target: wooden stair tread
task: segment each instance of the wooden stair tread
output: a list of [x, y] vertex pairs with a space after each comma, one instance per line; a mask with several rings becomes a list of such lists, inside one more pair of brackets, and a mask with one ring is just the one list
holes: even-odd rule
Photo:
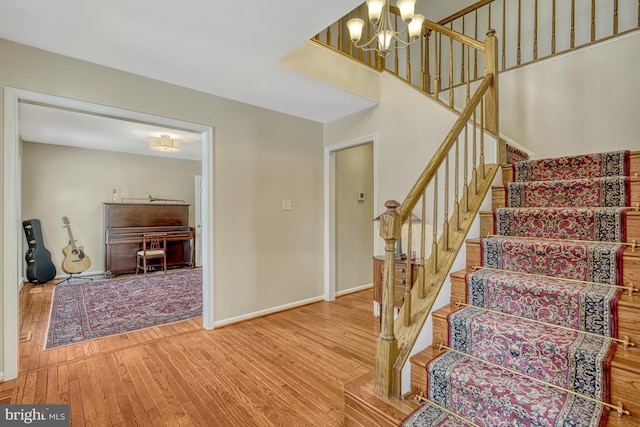
[[467, 273], [465, 269], [464, 269], [453, 272], [450, 275], [451, 278], [454, 278], [465, 279]]
[[640, 349], [634, 348], [625, 349], [621, 346], [618, 346], [617, 350], [611, 363], [611, 366], [630, 372], [640, 376]]
[[[640, 314], [640, 293], [637, 292], [631, 295], [625, 292], [623, 292], [618, 301], [618, 306], [627, 307], [631, 308], [638, 309]], [[640, 284], [633, 284], [638, 288]]]
[[399, 400], [395, 400], [387, 399], [375, 393], [374, 382], [374, 372], [372, 371], [344, 385], [346, 426], [360, 426], [365, 427], [371, 425], [375, 425], [383, 427], [390, 426], [397, 426], [420, 405], [416, 401], [407, 399]]

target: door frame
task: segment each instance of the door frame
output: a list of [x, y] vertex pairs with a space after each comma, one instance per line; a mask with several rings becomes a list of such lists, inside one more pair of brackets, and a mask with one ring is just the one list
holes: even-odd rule
[[127, 120], [180, 128], [201, 134], [203, 193], [202, 207], [203, 227], [202, 251], [204, 260], [202, 280], [203, 290], [203, 328], [212, 329], [214, 325], [214, 274], [213, 197], [209, 197], [214, 187], [213, 177], [214, 127], [111, 107], [98, 104], [9, 87], [4, 88], [4, 160], [3, 205], [4, 209], [3, 232], [4, 269], [1, 276], [3, 297], [3, 364], [0, 376], [4, 381], [16, 378], [18, 374], [19, 354], [19, 291], [22, 279], [21, 268], [21, 197], [21, 175], [19, 102], [24, 101], [44, 104], [54, 107], [69, 109]]
[[[361, 145], [372, 144], [373, 152], [373, 206], [372, 219], [376, 217], [377, 201], [377, 136], [375, 134], [324, 147], [324, 260], [324, 299], [327, 301], [335, 301], [336, 291], [336, 264], [335, 260], [336, 248], [336, 243], [335, 232], [336, 234], [335, 199], [336, 186], [335, 177], [335, 158], [336, 152]], [[371, 251], [375, 251], [376, 234], [374, 229], [374, 246]]]

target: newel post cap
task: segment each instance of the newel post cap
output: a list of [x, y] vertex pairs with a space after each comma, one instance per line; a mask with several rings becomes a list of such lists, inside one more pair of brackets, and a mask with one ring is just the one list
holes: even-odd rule
[[390, 200], [385, 203], [387, 211], [380, 216], [380, 236], [386, 241], [392, 240], [394, 241], [399, 239], [401, 235], [401, 229], [402, 225], [397, 209], [400, 205], [396, 200]]

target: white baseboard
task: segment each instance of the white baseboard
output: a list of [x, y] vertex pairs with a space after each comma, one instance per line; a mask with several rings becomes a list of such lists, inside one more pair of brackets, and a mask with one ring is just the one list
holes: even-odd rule
[[254, 312], [243, 315], [221, 320], [214, 322], [214, 328], [239, 322], [259, 317], [302, 306], [310, 304], [315, 302], [324, 301], [324, 297], [320, 296], [300, 301]]
[[337, 292], [335, 293], [336, 297], [339, 296], [347, 295], [348, 294], [357, 292], [368, 289], [373, 287], [372, 283], [368, 284], [367, 284], [360, 286]]

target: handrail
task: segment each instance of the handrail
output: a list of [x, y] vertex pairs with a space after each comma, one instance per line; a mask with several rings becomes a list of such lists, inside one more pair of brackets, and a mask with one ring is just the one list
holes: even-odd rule
[[484, 52], [485, 47], [483, 43], [477, 40], [456, 31], [450, 29], [438, 23], [433, 22], [425, 19], [423, 25], [423, 27], [439, 32], [455, 40], [479, 51]]
[[[435, 23], [426, 19], [423, 22], [423, 27], [439, 32], [453, 39], [471, 47], [480, 51], [484, 51], [484, 43], [481, 42], [462, 33], [455, 31], [444, 26], [439, 23]], [[390, 5], [390, 10], [394, 15], [400, 16], [400, 10], [396, 6]]]
[[439, 167], [444, 161], [448, 153], [455, 143], [457, 138], [471, 119], [473, 114], [483, 97], [490, 88], [494, 79], [494, 75], [486, 75], [473, 96], [445, 138], [443, 142], [430, 161], [402, 203], [398, 211], [402, 224], [406, 221], [420, 199], [425, 188], [437, 172]]
[[438, 24], [445, 25], [484, 6], [489, 3], [491, 3], [496, 0], [481, 0], [445, 18], [438, 21]]

